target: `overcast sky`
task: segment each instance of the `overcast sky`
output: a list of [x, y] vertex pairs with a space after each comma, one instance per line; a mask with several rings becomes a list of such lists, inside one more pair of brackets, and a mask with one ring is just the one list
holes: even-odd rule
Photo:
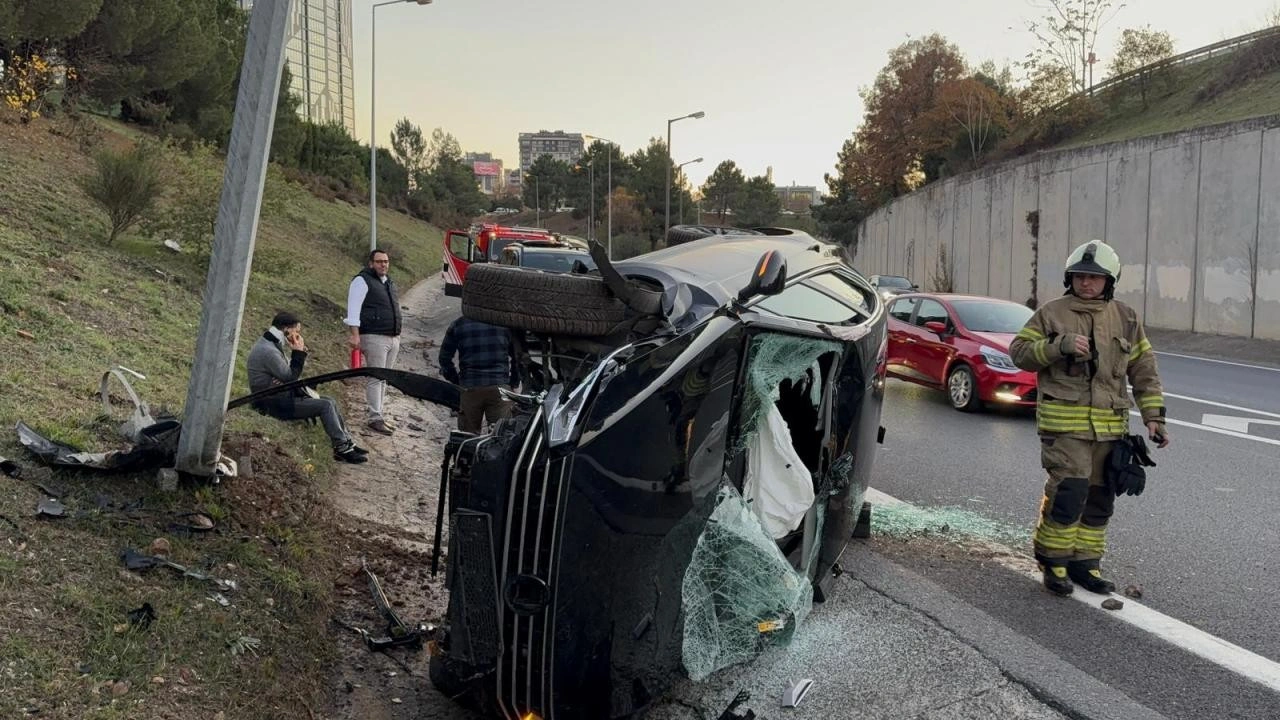
[[[611, 138], [630, 154], [654, 137], [665, 137], [668, 119], [703, 110], [705, 119], [680, 121], [672, 126], [672, 147], [676, 163], [704, 156], [704, 163], [685, 167], [691, 180], [699, 185], [719, 162], [731, 158], [749, 175], [762, 174], [771, 165], [776, 184], [821, 185], [823, 174], [832, 170], [839, 147], [860, 122], [863, 110], [857, 89], [870, 85], [891, 48], [910, 38], [937, 31], [956, 44], [971, 64], [1020, 60], [1033, 45], [1024, 21], [1044, 14], [1027, 0], [904, 0], [874, 3], [863, 0], [646, 0], [439, 0], [422, 7], [412, 1], [377, 8], [377, 135], [384, 146], [396, 120], [405, 116], [428, 132], [438, 126], [456, 135], [465, 151], [493, 152], [509, 168], [518, 166], [518, 132], [560, 129]], [[1278, 0], [1216, 0], [1210, 4], [1175, 0], [1130, 0], [1099, 38], [1100, 80], [1121, 29], [1147, 24], [1171, 32], [1178, 53], [1259, 28]], [[357, 137], [367, 142], [370, 122], [370, 0], [353, 0]]]

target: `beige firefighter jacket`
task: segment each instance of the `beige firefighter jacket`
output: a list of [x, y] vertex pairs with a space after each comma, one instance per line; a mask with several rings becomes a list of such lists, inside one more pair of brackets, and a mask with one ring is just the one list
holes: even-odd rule
[[[1011, 343], [1010, 354], [1017, 367], [1038, 373], [1037, 425], [1040, 433], [1096, 440], [1114, 439], [1128, 434], [1129, 411], [1132, 405], [1126, 388], [1130, 383], [1144, 422], [1165, 422], [1165, 405], [1154, 353], [1134, 310], [1120, 301], [1084, 300], [1068, 294], [1041, 305]], [[1077, 334], [1092, 339], [1096, 356], [1077, 356], [1073, 351]]]

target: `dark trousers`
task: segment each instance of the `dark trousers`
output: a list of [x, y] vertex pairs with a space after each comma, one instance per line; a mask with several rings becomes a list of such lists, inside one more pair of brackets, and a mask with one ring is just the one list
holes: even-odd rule
[[507, 385], [492, 385], [462, 389], [461, 394], [458, 427], [461, 431], [480, 434], [482, 427], [482, 422], [486, 421], [491, 425], [500, 419], [509, 416], [511, 408], [510, 403], [502, 398], [499, 389], [506, 389]]
[[335, 400], [329, 397], [318, 398], [293, 398], [293, 408], [286, 414], [277, 415], [282, 419], [289, 420], [303, 420], [315, 418], [319, 418], [334, 448], [339, 449], [343, 448], [352, 442], [351, 438], [347, 431]]

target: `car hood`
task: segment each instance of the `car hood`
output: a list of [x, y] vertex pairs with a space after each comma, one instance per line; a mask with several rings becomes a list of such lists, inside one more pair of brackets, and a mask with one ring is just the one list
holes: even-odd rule
[[978, 340], [994, 348], [1007, 353], [1010, 345], [1015, 335], [1014, 333], [974, 332], [971, 334]]

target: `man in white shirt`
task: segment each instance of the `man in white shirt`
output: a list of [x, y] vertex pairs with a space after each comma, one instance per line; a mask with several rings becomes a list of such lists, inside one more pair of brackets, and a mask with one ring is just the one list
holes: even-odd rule
[[[364, 365], [371, 367], [389, 368], [394, 366], [400, 348], [401, 316], [395, 285], [389, 275], [389, 256], [384, 250], [376, 249], [370, 252], [368, 266], [352, 279], [348, 293], [347, 314], [345, 322], [349, 329], [349, 342], [351, 347], [360, 349], [364, 357]], [[392, 435], [396, 426], [384, 413], [385, 382], [369, 378], [366, 385], [366, 398], [369, 410], [369, 428], [384, 435]]]

